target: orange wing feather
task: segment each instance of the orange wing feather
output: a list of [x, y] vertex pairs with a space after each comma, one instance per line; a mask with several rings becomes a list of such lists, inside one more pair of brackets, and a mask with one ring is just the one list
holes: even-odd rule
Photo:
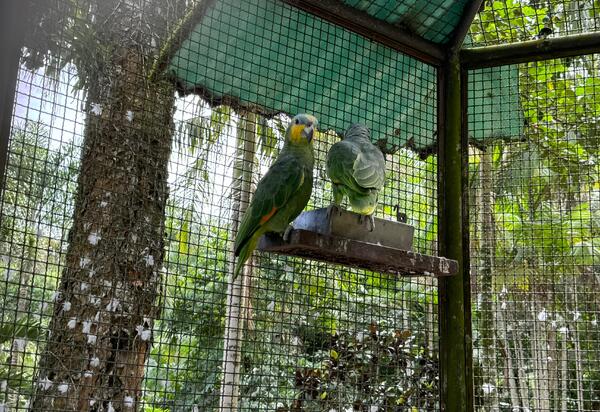
[[278, 209], [276, 207], [272, 207], [274, 208], [267, 214], [263, 216], [260, 220], [260, 225], [264, 225], [267, 221], [268, 222], [271, 217], [275, 214]]

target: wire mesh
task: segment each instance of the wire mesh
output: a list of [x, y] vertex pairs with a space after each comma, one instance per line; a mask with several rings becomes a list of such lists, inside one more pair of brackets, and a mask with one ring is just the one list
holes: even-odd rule
[[[155, 21], [164, 11], [153, 2], [107, 2], [98, 10], [82, 0], [74, 17], [41, 27], [54, 30], [52, 52], [37, 71], [20, 67], [4, 188], [1, 199], [0, 280], [1, 311], [0, 406], [6, 410], [189, 411], [240, 410], [253, 411], [438, 410], [437, 283], [431, 278], [403, 278], [324, 263], [257, 252], [238, 295], [228, 291], [234, 229], [244, 203], [281, 148], [283, 131], [289, 118], [285, 113], [268, 119], [233, 106], [217, 106], [194, 95], [175, 98], [174, 86], [147, 84], [148, 61], [154, 57], [163, 32], [145, 33], [153, 27], [169, 26]], [[387, 155], [387, 182], [376, 216], [396, 221], [404, 213], [415, 231], [414, 250], [437, 255], [437, 157], [423, 157], [403, 147]], [[327, 150], [339, 137], [323, 129], [315, 141], [315, 182], [309, 208], [329, 206], [331, 194], [324, 167]], [[421, 107], [403, 124], [435, 148], [435, 107]], [[416, 86], [425, 82], [435, 91], [435, 69], [415, 61], [419, 73], [396, 73], [402, 93], [425, 93]], [[262, 13], [260, 6], [226, 0], [231, 13]], [[352, 87], [365, 88], [377, 73], [335, 73], [339, 76], [356, 76]], [[318, 61], [301, 38], [289, 51]], [[53, 57], [75, 53], [74, 64], [56, 68]], [[413, 63], [410, 58], [385, 49], [386, 57]], [[67, 1], [51, 3], [61, 13], [72, 12]], [[242, 65], [255, 65], [254, 50], [247, 50]], [[382, 47], [352, 34], [371, 47], [374, 60]], [[23, 64], [30, 64], [36, 49], [24, 49]], [[262, 42], [272, 44], [274, 35], [265, 29]], [[116, 18], [122, 6], [128, 9], [131, 18]], [[294, 83], [300, 88], [307, 81], [298, 73]], [[281, 85], [264, 84], [267, 95]], [[233, 355], [224, 341], [237, 343]], [[289, 5], [285, 13], [303, 14]], [[318, 77], [316, 84], [336, 80]], [[224, 371], [232, 371], [231, 380], [223, 378]], [[354, 113], [358, 122], [366, 114]]]
[[530, 2], [523, 2], [511, 0], [485, 1], [484, 7], [475, 18], [470, 29], [470, 42], [472, 46], [482, 46], [508, 43], [592, 32], [600, 30], [599, 6], [597, 2], [584, 0], [569, 0]]
[[429, 40], [440, 44], [449, 41], [454, 30], [462, 16], [463, 8], [468, 2], [463, 0], [459, 1], [437, 0], [429, 2], [400, 1], [390, 2], [383, 2], [375, 0], [359, 1], [345, 0], [344, 3], [367, 13], [372, 16], [411, 31]]
[[[600, 408], [599, 307], [598, 292], [598, 236], [599, 208], [598, 127], [600, 79], [598, 54], [523, 64], [512, 67], [520, 72], [518, 92], [525, 123], [523, 135], [512, 141], [488, 140], [483, 148], [471, 146], [469, 163], [470, 195], [472, 301], [476, 406], [482, 410], [595, 411]], [[470, 117], [469, 126], [473, 131], [491, 136], [494, 130], [490, 123]], [[483, 80], [484, 76], [470, 76], [470, 86], [483, 88], [493, 93], [494, 85]], [[499, 106], [478, 107], [487, 113], [503, 109]], [[482, 75], [491, 68], [470, 73]], [[468, 112], [475, 110], [472, 101]]]

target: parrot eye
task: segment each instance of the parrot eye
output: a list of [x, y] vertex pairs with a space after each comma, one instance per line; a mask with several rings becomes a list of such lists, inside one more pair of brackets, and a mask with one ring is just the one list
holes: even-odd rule
[[295, 124], [299, 124], [300, 123], [299, 119], [296, 119], [295, 122]]

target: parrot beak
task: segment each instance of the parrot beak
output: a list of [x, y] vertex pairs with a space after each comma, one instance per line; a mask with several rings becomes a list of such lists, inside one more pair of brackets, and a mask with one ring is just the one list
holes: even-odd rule
[[308, 140], [309, 144], [312, 140], [314, 133], [314, 124], [310, 123], [309, 124], [308, 126], [304, 128], [303, 132], [302, 132], [305, 137]]

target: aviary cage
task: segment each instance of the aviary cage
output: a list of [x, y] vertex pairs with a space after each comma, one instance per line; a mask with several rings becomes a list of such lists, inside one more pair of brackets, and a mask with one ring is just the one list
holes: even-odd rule
[[[233, 0], [181, 1], [54, 0], [2, 3], [2, 40], [7, 47], [0, 77], [3, 188], [1, 202], [0, 262], [1, 324], [0, 404], [5, 410], [204, 411], [598, 410], [600, 388], [598, 344], [598, 256], [599, 170], [597, 165], [598, 77], [597, 5], [585, 1], [524, 3], [467, 1]], [[375, 246], [341, 250], [299, 235], [294, 250], [276, 239], [258, 252], [239, 281], [231, 283], [232, 239], [255, 184], [276, 157], [287, 120], [300, 111], [319, 118], [314, 189], [308, 210], [329, 206], [332, 194], [323, 166], [327, 150], [350, 123], [363, 121], [386, 156], [389, 176], [377, 217], [414, 225], [413, 253], [385, 255]], [[442, 262], [458, 272], [454, 276], [431, 277]], [[410, 275], [390, 274], [390, 265]]]

